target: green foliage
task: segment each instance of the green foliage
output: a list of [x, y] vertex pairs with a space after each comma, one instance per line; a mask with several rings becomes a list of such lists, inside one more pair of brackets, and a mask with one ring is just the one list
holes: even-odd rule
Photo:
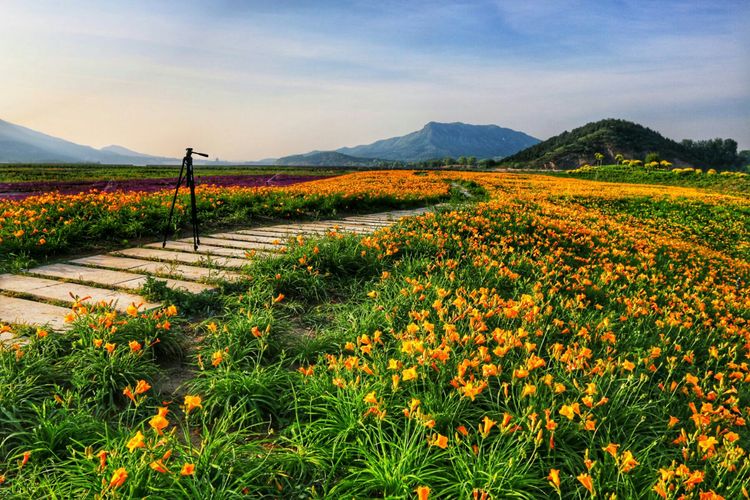
[[[608, 151], [617, 151], [631, 158], [642, 158], [650, 152], [658, 151], [661, 158], [666, 159], [673, 163], [677, 161], [695, 166], [728, 169], [737, 168], [740, 162], [736, 154], [736, 143], [732, 139], [708, 141], [684, 141], [680, 143], [664, 137], [656, 131], [628, 121], [615, 119], [607, 119], [587, 124], [571, 131], [567, 131], [501, 160], [501, 165], [517, 168], [537, 167], [565, 169], [578, 167], [583, 161], [589, 161], [597, 152]], [[617, 158], [605, 153], [603, 161], [618, 162]], [[734, 153], [731, 152], [734, 143]]]
[[616, 183], [632, 183], [666, 185], [693, 187], [728, 193], [750, 193], [750, 175], [738, 172], [724, 172], [713, 175], [698, 175], [696, 169], [678, 169], [668, 170], [635, 168], [624, 165], [604, 165], [600, 167], [581, 168], [553, 175]]

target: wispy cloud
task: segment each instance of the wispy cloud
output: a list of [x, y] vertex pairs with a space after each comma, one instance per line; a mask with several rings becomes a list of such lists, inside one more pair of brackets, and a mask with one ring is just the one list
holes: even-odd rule
[[750, 128], [741, 116], [750, 110], [750, 38], [745, 28], [750, 20], [750, 6], [744, 1], [719, 3], [550, 0], [522, 2], [468, 1], [454, 2], [238, 2], [74, 2], [9, 2], [0, 21], [0, 45], [8, 51], [0, 61], [4, 80], [0, 103], [4, 118], [82, 142], [98, 145], [114, 142], [164, 155], [187, 141], [200, 141], [222, 156], [245, 159], [360, 143], [413, 130], [430, 120], [496, 123], [545, 137], [599, 118], [614, 116], [638, 120], [675, 138], [731, 136], [750, 148]]

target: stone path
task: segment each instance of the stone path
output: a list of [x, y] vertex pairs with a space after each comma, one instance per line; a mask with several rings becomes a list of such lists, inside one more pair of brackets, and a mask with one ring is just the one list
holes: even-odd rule
[[[214, 289], [218, 281], [229, 281], [242, 278], [238, 270], [248, 263], [248, 258], [259, 258], [279, 251], [287, 240], [300, 234], [323, 235], [332, 230], [362, 234], [367, 234], [392, 224], [402, 217], [427, 212], [426, 208], [347, 217], [343, 219], [274, 225], [201, 236], [201, 246], [195, 251], [190, 238], [169, 241], [164, 249], [160, 242], [99, 255], [73, 259], [67, 262], [42, 266], [30, 269], [22, 274], [0, 274], [0, 324], [22, 324], [42, 326], [56, 330], [65, 330], [64, 318], [70, 311], [69, 306], [77, 300], [86, 298], [94, 302], [105, 301], [122, 313], [133, 303], [145, 310], [160, 307], [160, 303], [149, 302], [137, 293], [150, 275], [166, 282], [168, 287], [194, 293], [199, 293]], [[10, 333], [0, 333], [0, 342], [11, 340]]]

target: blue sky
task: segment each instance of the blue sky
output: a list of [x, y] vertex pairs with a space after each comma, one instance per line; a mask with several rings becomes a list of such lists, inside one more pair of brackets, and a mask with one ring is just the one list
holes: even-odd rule
[[114, 143], [153, 154], [175, 155], [189, 143], [224, 159], [253, 159], [365, 143], [415, 130], [430, 120], [496, 124], [520, 130], [543, 139], [600, 118], [617, 117], [640, 122], [674, 139], [728, 137], [738, 140], [742, 149], [750, 146], [750, 1], [552, 1], [323, 1], [166, 1], [4, 1], [0, 6], [0, 118], [78, 142], [98, 146]]

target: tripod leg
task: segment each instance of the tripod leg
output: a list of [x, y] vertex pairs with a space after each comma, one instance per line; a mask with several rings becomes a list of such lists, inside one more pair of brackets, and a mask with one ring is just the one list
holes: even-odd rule
[[173, 198], [167, 223], [164, 234], [163, 249], [166, 245], [166, 244], [170, 228], [172, 221], [176, 200], [180, 186], [182, 182], [183, 176], [183, 172], [185, 168], [185, 160], [183, 160], [177, 183], [175, 188], [175, 192]]
[[195, 192], [195, 187], [194, 174], [191, 164], [188, 169], [188, 181], [190, 189], [191, 199], [191, 213], [193, 229], [194, 249], [197, 251], [199, 244], [200, 246], [199, 233], [197, 211], [197, 206]]

